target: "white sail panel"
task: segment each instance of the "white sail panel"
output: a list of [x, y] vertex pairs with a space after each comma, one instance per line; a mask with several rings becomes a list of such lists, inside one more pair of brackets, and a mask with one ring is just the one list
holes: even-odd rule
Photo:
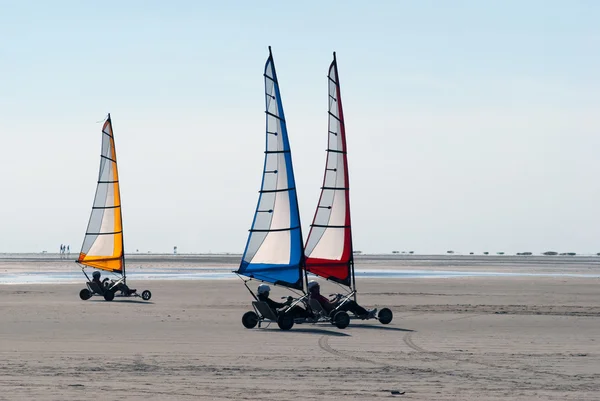
[[297, 288], [302, 287], [301, 276], [302, 242], [296, 192], [291, 159], [291, 154], [275, 70], [271, 55], [266, 63], [264, 76], [265, 81], [266, 144], [263, 177], [259, 199], [247, 244], [238, 273], [265, 281]]
[[350, 285], [350, 272], [352, 260], [352, 242], [350, 221], [348, 180], [346, 146], [345, 131], [337, 70], [337, 65], [334, 54], [334, 60], [330, 66], [328, 78], [328, 107], [328, 143], [326, 164], [321, 194], [307, 241], [305, 249], [307, 271], [343, 284]]
[[82, 264], [105, 270], [120, 272], [123, 268], [123, 246], [120, 195], [116, 155], [111, 121], [109, 117], [103, 127], [102, 136], [101, 158], [98, 182], [92, 210], [78, 262]]

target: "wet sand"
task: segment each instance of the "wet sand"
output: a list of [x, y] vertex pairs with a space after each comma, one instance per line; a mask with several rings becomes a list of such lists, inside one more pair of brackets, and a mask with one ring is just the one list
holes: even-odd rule
[[[275, 327], [247, 330], [241, 324], [241, 315], [250, 308], [250, 296], [240, 280], [131, 282], [138, 290], [151, 289], [154, 297], [148, 302], [117, 298], [109, 303], [98, 297], [83, 302], [77, 297], [82, 285], [0, 285], [0, 400], [239, 400], [361, 400], [378, 399], [447, 400], [599, 400], [600, 383], [600, 279], [570, 277], [477, 277], [442, 279], [363, 279], [359, 284], [359, 302], [365, 306], [390, 307], [396, 316], [387, 327], [375, 321], [354, 321], [343, 331], [328, 324], [295, 326], [287, 333]], [[335, 292], [335, 286], [324, 284], [324, 293]], [[288, 295], [284, 290], [276, 289], [272, 296]], [[598, 268], [586, 265], [581, 270], [598, 272]]]

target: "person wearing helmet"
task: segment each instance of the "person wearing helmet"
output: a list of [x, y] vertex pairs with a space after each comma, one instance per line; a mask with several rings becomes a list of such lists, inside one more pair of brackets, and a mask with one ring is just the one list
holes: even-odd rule
[[[266, 284], [260, 284], [257, 289], [258, 299], [260, 301], [267, 303], [272, 310], [276, 312], [285, 308], [291, 304], [293, 300], [292, 297], [288, 297], [285, 303], [280, 303], [269, 298], [270, 292], [270, 287]], [[297, 305], [288, 310], [284, 312], [289, 313], [296, 317], [311, 317], [311, 315], [303, 308]]]
[[105, 282], [109, 280], [108, 278], [104, 278], [102, 281], [100, 280], [101, 276], [101, 273], [98, 271], [94, 271], [92, 275], [93, 279], [92, 278], [92, 282], [96, 283], [101, 290], [104, 291], [105, 289]]
[[317, 281], [311, 280], [308, 284], [308, 290], [310, 298], [318, 301], [326, 312], [329, 314], [335, 309], [352, 313], [361, 318], [372, 318], [376, 316], [377, 309], [368, 310], [357, 304], [354, 300], [348, 299], [341, 305], [341, 296], [338, 294], [335, 298], [330, 300], [320, 294], [320, 286]]

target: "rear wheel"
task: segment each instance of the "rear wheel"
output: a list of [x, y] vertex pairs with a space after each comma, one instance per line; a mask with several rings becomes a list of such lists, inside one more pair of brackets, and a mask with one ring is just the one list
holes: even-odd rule
[[144, 290], [142, 293], [142, 299], [146, 301], [150, 300], [150, 299], [152, 295], [150, 291], [148, 290]]
[[277, 323], [280, 329], [283, 330], [289, 330], [293, 327], [294, 323], [294, 319], [291, 315], [287, 314], [283, 314], [278, 317]]
[[90, 297], [91, 299], [92, 293], [88, 290], [90, 289], [85, 288], [80, 291], [79, 295], [82, 301], [83, 300], [88, 300]]
[[344, 329], [348, 326], [350, 322], [350, 318], [348, 314], [344, 311], [338, 311], [334, 316], [333, 321], [334, 325], [340, 329]]
[[114, 292], [110, 291], [106, 291], [104, 294], [104, 299], [107, 301], [111, 301], [113, 300], [115, 295]]
[[378, 316], [378, 320], [383, 324], [388, 324], [392, 321], [393, 317], [393, 314], [391, 310], [387, 308], [384, 308], [379, 311]]
[[248, 311], [243, 315], [242, 320], [242, 324], [243, 324], [245, 328], [250, 329], [254, 328], [257, 325], [258, 321], [258, 317], [256, 313], [252, 311]]

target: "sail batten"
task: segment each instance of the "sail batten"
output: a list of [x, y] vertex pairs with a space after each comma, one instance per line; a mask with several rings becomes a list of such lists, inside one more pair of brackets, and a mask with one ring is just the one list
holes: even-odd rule
[[262, 181], [256, 210], [240, 266], [236, 273], [252, 278], [292, 288], [302, 289], [302, 276], [303, 246], [297, 197], [289, 141], [278, 82], [272, 55], [270, 54], [265, 66], [264, 77], [265, 91], [266, 141]]
[[90, 217], [79, 258], [78, 263], [99, 269], [124, 274], [124, 261], [123, 238], [120, 192], [115, 146], [111, 120], [109, 115], [102, 129], [102, 142], [99, 174], [95, 196]]
[[326, 150], [327, 154], [324, 177], [319, 200], [305, 247], [306, 261], [306, 270], [312, 273], [348, 286], [352, 286], [352, 240], [349, 199], [349, 186], [345, 129], [337, 65], [334, 53], [334, 59], [329, 68], [328, 81], [328, 145]]

